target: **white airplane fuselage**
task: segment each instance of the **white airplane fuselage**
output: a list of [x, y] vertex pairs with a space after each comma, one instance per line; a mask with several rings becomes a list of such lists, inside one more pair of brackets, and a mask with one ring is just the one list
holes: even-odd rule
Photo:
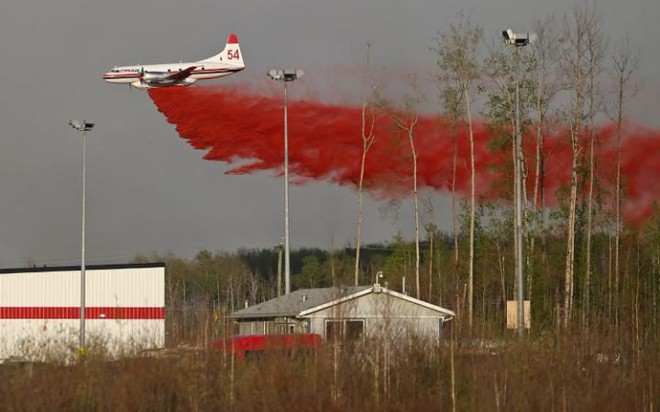
[[170, 87], [184, 87], [193, 85], [196, 81], [224, 77], [243, 70], [245, 67], [236, 35], [232, 34], [229, 38], [226, 46], [222, 52], [216, 55], [200, 61], [145, 65], [139, 65], [116, 67], [104, 74], [103, 79], [109, 83], [120, 84], [128, 84], [139, 89], [144, 89]]

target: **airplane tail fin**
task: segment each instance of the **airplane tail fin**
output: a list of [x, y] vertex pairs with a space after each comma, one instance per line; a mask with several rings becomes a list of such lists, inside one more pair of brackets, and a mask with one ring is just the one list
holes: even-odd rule
[[218, 62], [222, 62], [229, 65], [240, 67], [245, 67], [242, 54], [241, 52], [237, 35], [233, 33], [229, 35], [225, 48], [218, 54], [207, 58], [202, 61]]

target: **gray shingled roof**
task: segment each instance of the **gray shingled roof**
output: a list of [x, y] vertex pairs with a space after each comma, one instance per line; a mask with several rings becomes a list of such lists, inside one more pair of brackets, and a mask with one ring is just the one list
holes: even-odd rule
[[371, 286], [356, 286], [351, 287], [333, 288], [300, 289], [274, 299], [233, 312], [230, 316], [232, 318], [246, 318], [292, 317], [297, 315], [303, 311], [361, 291], [370, 288]]

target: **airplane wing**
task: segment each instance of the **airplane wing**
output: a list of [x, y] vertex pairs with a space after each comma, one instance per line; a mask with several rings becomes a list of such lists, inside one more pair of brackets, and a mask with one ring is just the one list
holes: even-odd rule
[[185, 69], [171, 72], [153, 71], [142, 70], [140, 79], [147, 84], [159, 86], [172, 85], [184, 82], [185, 79], [189, 77], [197, 66], [191, 66]]
[[191, 74], [197, 66], [192, 66], [183, 70], [169, 74], [164, 77], [164, 80], [167, 80], [180, 81], [190, 76]]

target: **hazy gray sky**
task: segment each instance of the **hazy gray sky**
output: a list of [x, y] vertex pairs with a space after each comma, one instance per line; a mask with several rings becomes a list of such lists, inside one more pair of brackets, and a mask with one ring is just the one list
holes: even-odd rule
[[[169, 251], [188, 257], [200, 249], [233, 250], [239, 247], [272, 247], [283, 233], [282, 180], [271, 175], [224, 176], [227, 165], [202, 160], [203, 153], [192, 149], [156, 109], [146, 93], [102, 82], [101, 75], [114, 65], [143, 64], [198, 59], [219, 52], [230, 32], [238, 33], [248, 69], [230, 78], [210, 82], [263, 82], [267, 68], [289, 66], [306, 69], [306, 80], [290, 88], [293, 99], [336, 66], [352, 67], [363, 64], [367, 40], [374, 44], [373, 63], [377, 67], [402, 66], [430, 74], [434, 56], [427, 50], [433, 36], [453, 20], [459, 10], [471, 10], [474, 20], [484, 27], [486, 37], [497, 38], [505, 27], [526, 31], [533, 18], [568, 12], [574, 1], [508, 0], [494, 1], [288, 0], [284, 1], [150, 0], [143, 1], [33, 0], [0, 2], [0, 145], [0, 267], [22, 266], [27, 260], [50, 265], [77, 263], [80, 254], [81, 136], [67, 125], [70, 118], [92, 118], [98, 125], [88, 136], [87, 253], [89, 263], [125, 262], [138, 252]], [[292, 246], [341, 247], [353, 241], [357, 199], [353, 191], [321, 182], [291, 188]], [[615, 39], [627, 30], [642, 51], [642, 67], [645, 89], [632, 106], [634, 119], [658, 127], [660, 47], [660, 4], [657, 0], [597, 1], [609, 34]], [[365, 241], [386, 241], [399, 230], [409, 237], [412, 217], [404, 211], [398, 221], [380, 218], [376, 202], [367, 203]], [[436, 223], [447, 229], [450, 225], [447, 200], [441, 197], [436, 205]]]

